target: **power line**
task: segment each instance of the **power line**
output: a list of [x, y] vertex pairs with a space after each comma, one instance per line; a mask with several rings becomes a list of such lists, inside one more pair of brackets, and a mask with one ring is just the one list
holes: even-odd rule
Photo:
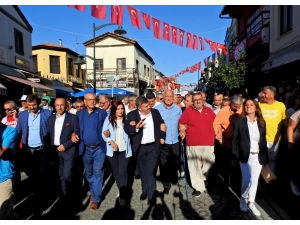
[[[58, 29], [45, 26], [33, 23], [30, 23], [33, 25], [49, 29], [57, 31], [62, 32], [73, 34], [85, 36], [91, 37], [93, 35], [89, 35], [77, 33], [63, 30]], [[200, 34], [204, 34], [213, 32], [227, 28], [229, 27], [222, 27], [224, 28], [220, 28], [213, 30], [212, 30], [205, 32], [200, 33]], [[150, 39], [135, 39], [138, 40], [157, 40], [154, 38]]]
[[49, 29], [58, 31], [67, 33], [79, 35], [92, 37], [91, 36], [93, 35], [80, 34], [80, 33], [71, 32], [63, 30], [60, 30], [55, 28], [47, 27], [45, 26], [32, 23], [31, 24], [33, 25]]

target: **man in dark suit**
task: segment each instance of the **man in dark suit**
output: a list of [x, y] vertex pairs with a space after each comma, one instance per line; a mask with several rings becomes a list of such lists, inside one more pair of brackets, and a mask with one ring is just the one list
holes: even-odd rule
[[54, 106], [57, 114], [52, 114], [47, 121], [47, 131], [50, 135], [51, 140], [51, 144], [54, 148], [54, 151], [58, 151], [59, 167], [59, 175], [61, 182], [62, 192], [64, 197], [69, 196], [71, 191], [74, 190], [74, 168], [75, 160], [78, 154], [78, 146], [71, 139], [72, 133], [79, 134], [79, 127], [78, 118], [74, 115], [66, 112], [66, 100], [63, 98], [57, 98], [55, 101]]
[[150, 109], [148, 101], [144, 96], [141, 96], [136, 99], [137, 110], [134, 110], [128, 113], [124, 128], [125, 132], [130, 135], [131, 140], [132, 144], [132, 149], [135, 155], [137, 155], [137, 162], [142, 182], [142, 194], [140, 199], [144, 200], [148, 197], [148, 205], [155, 205], [155, 199], [154, 195], [156, 188], [156, 172], [158, 160], [159, 154], [160, 156], [161, 147], [164, 143], [166, 136], [166, 132], [161, 130], [161, 126], [164, 122], [159, 112], [155, 109]]

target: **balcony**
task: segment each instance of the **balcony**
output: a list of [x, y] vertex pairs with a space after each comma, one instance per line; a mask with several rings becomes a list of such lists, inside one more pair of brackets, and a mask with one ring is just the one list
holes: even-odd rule
[[[108, 68], [106, 69], [100, 70], [96, 70], [96, 87], [99, 88], [107, 88], [112, 87], [112, 85], [115, 87], [126, 88], [139, 88], [139, 82], [141, 81], [145, 82], [149, 85], [151, 85], [152, 80], [150, 80], [150, 77], [139, 74], [137, 70], [134, 68], [126, 68], [122, 69], [114, 68]], [[86, 72], [86, 82], [92, 84], [93, 82], [93, 70], [91, 69], [87, 69]], [[113, 84], [112, 83], [107, 81], [107, 76], [119, 76], [119, 80], [114, 82]]]
[[261, 39], [259, 35], [257, 34], [260, 34], [262, 29], [266, 27], [269, 27], [270, 19], [270, 11], [268, 10], [264, 10], [266, 11], [261, 11], [245, 28], [244, 30], [240, 32], [236, 38], [232, 40], [229, 46], [229, 52], [230, 58], [234, 55], [234, 51], [236, 46], [242, 41], [247, 38], [247, 47], [251, 46], [253, 44], [257, 41]]

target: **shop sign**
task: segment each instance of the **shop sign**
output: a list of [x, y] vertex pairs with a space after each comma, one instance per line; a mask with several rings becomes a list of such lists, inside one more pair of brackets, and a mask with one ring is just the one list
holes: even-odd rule
[[28, 69], [30, 69], [30, 62], [19, 58], [17, 57], [15, 57], [15, 61], [16, 65], [18, 65]]

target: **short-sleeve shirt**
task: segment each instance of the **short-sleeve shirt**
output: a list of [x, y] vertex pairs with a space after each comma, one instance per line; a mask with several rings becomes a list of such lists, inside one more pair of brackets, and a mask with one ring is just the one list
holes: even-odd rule
[[299, 125], [300, 117], [300, 110], [296, 111], [290, 118], [292, 120], [298, 123], [296, 128], [294, 132], [294, 142], [298, 144], [300, 144], [300, 123]]
[[15, 148], [18, 135], [17, 130], [14, 128], [6, 125], [2, 125], [1, 127], [0, 125], [0, 140], [1, 146], [3, 146], [9, 148], [8, 151], [4, 153], [0, 159], [0, 183], [12, 178], [14, 175], [13, 153], [12, 151]]
[[259, 102], [259, 105], [262, 112], [263, 117], [266, 122], [266, 136], [267, 142], [276, 142], [280, 141], [281, 137], [281, 133], [282, 121], [287, 118], [286, 108], [284, 104], [281, 102], [276, 101], [272, 104], [262, 103]]

